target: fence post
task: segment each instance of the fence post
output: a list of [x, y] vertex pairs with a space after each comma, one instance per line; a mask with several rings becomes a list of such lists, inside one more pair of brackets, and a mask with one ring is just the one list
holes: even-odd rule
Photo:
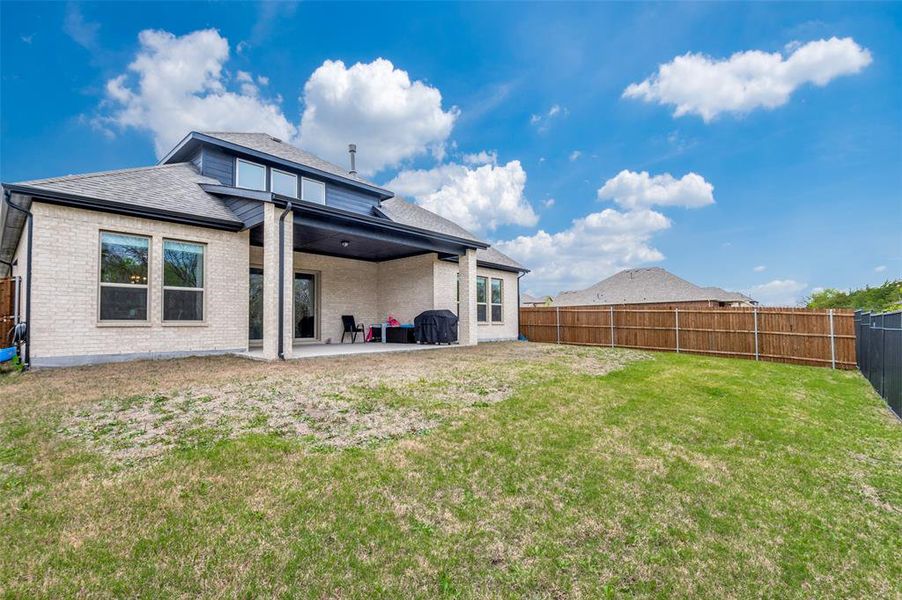
[[831, 368], [836, 369], [835, 339], [834, 330], [834, 310], [829, 308], [829, 327], [830, 335], [831, 357]]
[[758, 315], [757, 308], [753, 308], [754, 322], [754, 337], [755, 359], [757, 361], [759, 361], [759, 350], [758, 327]]
[[675, 308], [675, 339], [676, 353], [680, 353], [679, 336], [679, 312], [678, 308]]
[[556, 324], [557, 340], [557, 344], [560, 344], [560, 306], [556, 307]]
[[615, 347], [615, 339], [614, 316], [614, 308], [612, 304], [610, 307], [610, 322], [611, 344], [611, 348]]

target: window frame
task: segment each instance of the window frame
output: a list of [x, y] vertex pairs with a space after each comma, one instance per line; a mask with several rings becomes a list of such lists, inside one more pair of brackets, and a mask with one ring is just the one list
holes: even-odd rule
[[[149, 326], [151, 322], [151, 293], [153, 250], [153, 238], [149, 235], [139, 234], [123, 231], [100, 229], [98, 237], [97, 255], [98, 259], [97, 270], [97, 307], [96, 316], [98, 325], [131, 326]], [[103, 263], [102, 259], [104, 234], [121, 235], [143, 239], [147, 240], [147, 283], [143, 284], [111, 283], [102, 281]], [[103, 287], [116, 287], [146, 290], [145, 319], [102, 319], [102, 295]]]
[[[326, 183], [318, 180], [302, 176], [300, 183], [300, 199], [308, 202], [316, 204], [326, 206]], [[304, 181], [308, 181], [322, 186], [323, 193], [322, 198], [322, 202], [317, 201], [308, 199], [304, 197]]]
[[[488, 319], [491, 324], [504, 324], [504, 282], [503, 278], [492, 277], [489, 281], [489, 287], [487, 297], [489, 307], [488, 308]], [[493, 301], [492, 290], [492, 284], [494, 281], [498, 281], [500, 285], [500, 295], [501, 297], [500, 302], [496, 303]], [[496, 306], [500, 307], [501, 313], [501, 318], [496, 321], [493, 317], [492, 309]]]
[[269, 184], [270, 191], [277, 193], [274, 189], [274, 177], [276, 173], [293, 177], [295, 182], [295, 192], [291, 197], [299, 200], [300, 191], [301, 190], [298, 174], [272, 167], [268, 170], [270, 171]]
[[[489, 277], [482, 275], [477, 275], [476, 280], [476, 308], [477, 324], [486, 324], [491, 322], [489, 312], [490, 302]], [[478, 296], [479, 284], [480, 279], [485, 280], [485, 291], [486, 293], [484, 302], [479, 302]], [[485, 319], [479, 320], [479, 306], [482, 305], [486, 307], [485, 314]]]
[[[191, 326], [206, 325], [208, 316], [208, 306], [206, 290], [207, 274], [207, 243], [194, 240], [164, 237], [161, 246], [161, 272], [160, 277], [161, 291], [160, 314], [162, 324], [169, 326]], [[194, 288], [178, 286], [166, 286], [165, 281], [165, 265], [166, 261], [165, 246], [167, 242], [173, 242], [200, 245], [203, 249], [203, 261], [202, 265], [203, 281], [203, 286], [199, 288]], [[165, 298], [167, 290], [184, 291], [200, 291], [202, 299], [202, 319], [196, 320], [174, 320], [165, 318]]]
[[[235, 187], [245, 189], [257, 191], [266, 191], [267, 179], [267, 169], [266, 165], [257, 163], [238, 157], [236, 157], [235, 168]], [[259, 167], [263, 169], [263, 189], [241, 185], [239, 176], [240, 172], [239, 164], [242, 163]]]

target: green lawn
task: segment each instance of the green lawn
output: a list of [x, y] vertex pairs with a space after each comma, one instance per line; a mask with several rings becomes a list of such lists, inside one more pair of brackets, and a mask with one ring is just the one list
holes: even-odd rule
[[15, 597], [108, 596], [503, 597], [707, 597], [902, 598], [902, 427], [857, 373], [725, 359], [527, 344], [497, 344], [476, 348], [267, 364], [225, 357], [0, 375], [0, 594]]

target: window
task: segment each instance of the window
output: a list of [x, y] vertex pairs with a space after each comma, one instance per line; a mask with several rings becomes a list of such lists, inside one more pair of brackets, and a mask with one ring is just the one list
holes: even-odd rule
[[163, 321], [202, 321], [204, 317], [204, 252], [205, 248], [204, 244], [168, 240], [164, 240], [163, 245], [164, 262], [163, 283]]
[[149, 295], [148, 286], [148, 264], [150, 241], [148, 237], [107, 232], [101, 232], [100, 283], [99, 317], [101, 321], [147, 321]]
[[293, 174], [275, 169], [271, 169], [271, 191], [278, 194], [295, 198], [298, 198], [297, 176]]
[[480, 322], [488, 322], [487, 307], [487, 278], [478, 276], [476, 279], [476, 291], [477, 321]]
[[499, 323], [503, 321], [503, 280], [494, 278], [491, 278], [491, 321]]
[[236, 172], [236, 187], [257, 190], [265, 190], [265, 167], [261, 165], [240, 159], [237, 159]]
[[302, 199], [306, 201], [322, 204], [325, 204], [325, 184], [321, 182], [305, 178], [302, 178]]

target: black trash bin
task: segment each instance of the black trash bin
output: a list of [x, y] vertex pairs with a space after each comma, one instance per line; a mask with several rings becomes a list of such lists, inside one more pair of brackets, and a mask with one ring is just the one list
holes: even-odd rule
[[448, 310], [429, 310], [421, 313], [414, 319], [415, 331], [415, 338], [418, 343], [439, 344], [445, 343], [450, 344], [458, 341], [458, 317], [452, 312]]

